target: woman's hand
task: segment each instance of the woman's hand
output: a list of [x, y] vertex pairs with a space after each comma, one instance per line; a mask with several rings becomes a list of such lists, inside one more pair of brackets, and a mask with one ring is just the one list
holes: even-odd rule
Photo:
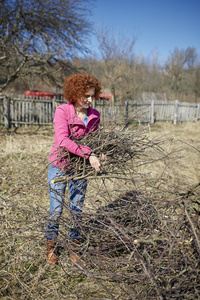
[[100, 161], [106, 161], [107, 160], [107, 156], [105, 154], [101, 154]]
[[98, 172], [100, 171], [101, 166], [100, 162], [98, 158], [95, 154], [91, 154], [89, 158], [90, 165]]
[[108, 159], [107, 158], [106, 155], [102, 154], [101, 155], [100, 159], [98, 159], [98, 157], [94, 154], [92, 153], [89, 158], [89, 161], [92, 167], [98, 172], [100, 171], [101, 167], [100, 161], [104, 161]]

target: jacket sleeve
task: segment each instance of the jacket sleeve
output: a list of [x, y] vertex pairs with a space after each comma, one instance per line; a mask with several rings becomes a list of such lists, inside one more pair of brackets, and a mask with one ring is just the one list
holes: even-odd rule
[[56, 147], [64, 147], [70, 152], [74, 154], [79, 156], [88, 158], [92, 150], [89, 147], [81, 145], [77, 145], [71, 138], [68, 123], [67, 115], [63, 108], [61, 107], [57, 107], [54, 118], [55, 138], [56, 144], [53, 145]]

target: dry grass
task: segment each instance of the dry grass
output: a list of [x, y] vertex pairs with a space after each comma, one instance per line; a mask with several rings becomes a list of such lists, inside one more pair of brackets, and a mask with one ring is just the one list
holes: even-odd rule
[[163, 146], [165, 153], [175, 153], [169, 156], [169, 159], [163, 162], [159, 162], [159, 167], [155, 164], [152, 172], [152, 176], [157, 177], [159, 174], [163, 176], [163, 172], [165, 168], [167, 173], [166, 177], [171, 179], [170, 186], [174, 185], [175, 181], [178, 188], [182, 187], [185, 188], [192, 186], [198, 183], [200, 179], [200, 171], [199, 167], [200, 161], [200, 123], [186, 123], [175, 126], [170, 123], [165, 123], [157, 125], [157, 123], [151, 127], [149, 131], [149, 137], [153, 139], [160, 139], [158, 138], [167, 139]]
[[[136, 206], [130, 206], [124, 219], [129, 225], [125, 226], [120, 217], [120, 207], [114, 211], [110, 211], [112, 221], [109, 230], [100, 227], [99, 232], [106, 232], [96, 236], [96, 241], [88, 235], [92, 244], [83, 255], [85, 267], [81, 269], [73, 265], [69, 259], [67, 247], [63, 248], [60, 258], [61, 265], [56, 267], [48, 266], [45, 261], [45, 250], [44, 231], [48, 214], [48, 204], [47, 175], [48, 155], [53, 139], [53, 128], [19, 128], [17, 132], [0, 129], [0, 145], [1, 149], [0, 158], [1, 173], [0, 182], [0, 212], [2, 221], [0, 230], [1, 240], [0, 253], [1, 257], [0, 286], [1, 299], [143, 299], [196, 299], [200, 294], [199, 279], [197, 270], [200, 251], [197, 239], [199, 235], [199, 189], [194, 189], [192, 196], [187, 192], [200, 182], [200, 123], [186, 123], [175, 126], [169, 123], [160, 123], [150, 126], [130, 126], [127, 130], [144, 130], [149, 139], [153, 140], [154, 144], [158, 143], [160, 147], [150, 147], [146, 148], [146, 154], [137, 165], [135, 172], [134, 183], [121, 180], [90, 181], [84, 212], [88, 214], [85, 220], [84, 226], [92, 225], [94, 230], [95, 223], [90, 223], [94, 214], [97, 221], [101, 219], [102, 223], [107, 224], [110, 215], [104, 210], [105, 219], [102, 219], [101, 209], [117, 200], [124, 193], [135, 190], [139, 193], [138, 200], [140, 204], [137, 211]], [[161, 223], [158, 227], [153, 225], [151, 216], [146, 219], [152, 206], [145, 208], [146, 203], [153, 200], [153, 208], [157, 210]], [[136, 225], [139, 212], [141, 220], [139, 228], [133, 228], [128, 221], [133, 207], [132, 217]], [[65, 237], [65, 231], [66, 225], [64, 221], [68, 218], [66, 209], [61, 227], [61, 242]], [[107, 255], [111, 246], [117, 249], [116, 253]], [[185, 262], [185, 266], [180, 266], [179, 261]], [[180, 288], [189, 287], [189, 292]], [[186, 279], [189, 275], [191, 286]], [[121, 237], [122, 243], [117, 244]], [[125, 251], [121, 244], [125, 245]]]

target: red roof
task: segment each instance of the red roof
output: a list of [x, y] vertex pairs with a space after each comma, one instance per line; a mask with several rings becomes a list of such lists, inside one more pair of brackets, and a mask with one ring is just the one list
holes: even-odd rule
[[27, 90], [24, 92], [24, 95], [32, 98], [33, 97], [41, 97], [46, 99], [48, 98], [52, 99], [54, 97], [58, 97], [60, 98], [64, 95], [59, 93], [54, 93], [42, 91], [34, 90], [35, 91]]
[[112, 101], [112, 94], [110, 93], [100, 93], [99, 98], [102, 99], [109, 99], [107, 100]]

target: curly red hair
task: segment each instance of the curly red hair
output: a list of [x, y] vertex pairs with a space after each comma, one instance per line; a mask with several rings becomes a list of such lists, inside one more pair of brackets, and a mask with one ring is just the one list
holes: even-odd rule
[[101, 89], [101, 84], [99, 80], [93, 76], [90, 75], [86, 73], [78, 73], [80, 74], [76, 74], [66, 77], [63, 88], [63, 91], [64, 97], [67, 101], [72, 102], [76, 102], [77, 99], [79, 99], [85, 95], [89, 89], [90, 88], [94, 87], [95, 89], [94, 99], [98, 99]]

